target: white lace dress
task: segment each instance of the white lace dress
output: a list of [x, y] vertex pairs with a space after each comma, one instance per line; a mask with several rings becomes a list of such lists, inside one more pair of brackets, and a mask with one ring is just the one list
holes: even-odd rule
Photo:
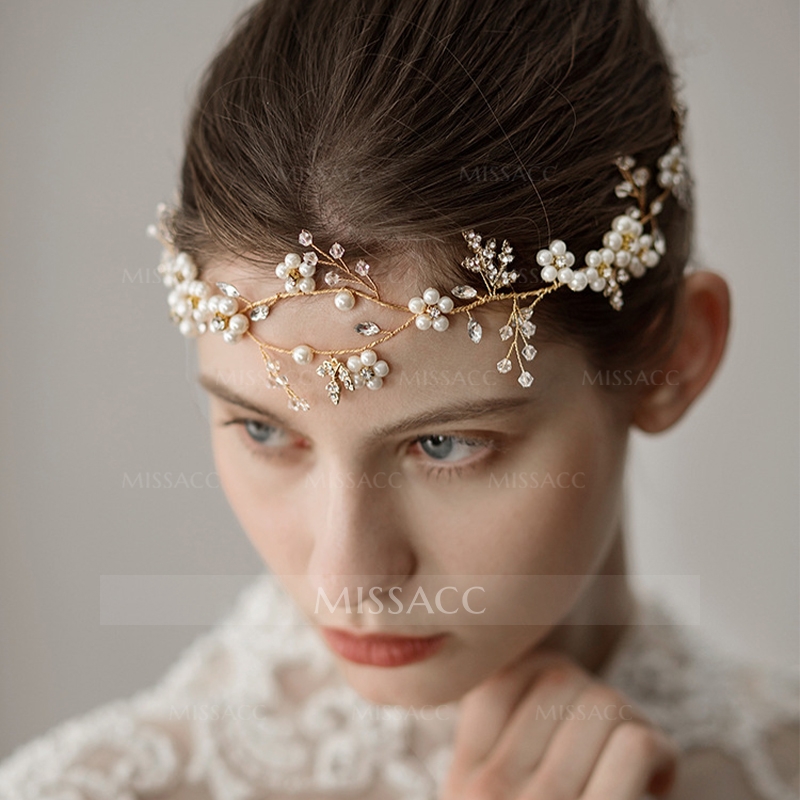
[[[295, 605], [267, 574], [244, 589], [228, 617], [192, 643], [156, 686], [67, 721], [16, 750], [0, 767], [1, 800], [132, 800], [137, 797], [164, 800], [244, 800], [324, 797], [419, 800], [435, 800], [449, 763], [459, 704], [412, 710], [374, 705], [359, 697], [340, 677], [332, 657], [316, 631], [304, 621]], [[798, 800], [797, 780], [778, 773], [766, 737], [778, 724], [798, 724], [798, 679], [792, 675], [734, 664], [708, 648], [687, 626], [664, 625], [674, 619], [661, 600], [640, 595], [637, 610], [639, 624], [629, 629], [600, 677], [623, 691], [685, 748], [714, 747], [739, 763], [753, 796], [767, 800]]]

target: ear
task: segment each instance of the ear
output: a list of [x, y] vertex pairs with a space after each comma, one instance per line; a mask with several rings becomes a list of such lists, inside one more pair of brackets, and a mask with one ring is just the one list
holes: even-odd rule
[[727, 283], [720, 275], [706, 271], [699, 271], [686, 276], [682, 306], [679, 316], [680, 331], [675, 348], [662, 366], [664, 380], [642, 393], [635, 404], [632, 423], [645, 432], [656, 433], [666, 430], [676, 423], [701, 393], [715, 373], [723, 355], [728, 336], [730, 317], [730, 295]]

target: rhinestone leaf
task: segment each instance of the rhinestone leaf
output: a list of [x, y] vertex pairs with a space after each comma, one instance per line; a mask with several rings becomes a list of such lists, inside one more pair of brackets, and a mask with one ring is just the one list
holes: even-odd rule
[[238, 290], [233, 286], [227, 283], [221, 282], [217, 282], [216, 285], [219, 290], [224, 294], [229, 297], [237, 298], [241, 295]]
[[248, 315], [251, 321], [259, 321], [265, 319], [268, 315], [270, 310], [268, 305], [261, 304], [263, 305], [257, 305], [250, 309], [249, 315]]
[[355, 270], [357, 274], [363, 277], [368, 275], [370, 268], [369, 264], [364, 261], [363, 259], [359, 259], [355, 266]]
[[477, 290], [473, 287], [464, 285], [460, 285], [455, 287], [451, 290], [451, 294], [456, 297], [462, 299], [471, 299], [477, 296]]
[[532, 345], [526, 345], [522, 350], [523, 357], [527, 360], [532, 360], [536, 356], [537, 352], [536, 348]]
[[523, 371], [518, 378], [518, 382], [525, 388], [530, 387], [534, 380], [533, 376], [527, 371]]
[[509, 325], [505, 325], [499, 329], [500, 338], [505, 341], [510, 338], [514, 334], [512, 329]]
[[482, 335], [482, 327], [478, 321], [474, 319], [470, 319], [468, 322], [468, 334], [470, 339], [477, 344], [481, 341]]
[[379, 333], [381, 330], [377, 324], [370, 321], [357, 323], [354, 330], [360, 334], [367, 336], [373, 336]]
[[307, 230], [303, 229], [300, 233], [298, 240], [300, 244], [304, 246], [308, 246], [312, 244], [313, 240], [312, 234]]
[[333, 258], [338, 259], [343, 256], [345, 251], [343, 247], [337, 242], [330, 247], [329, 253]]
[[497, 367], [498, 371], [502, 373], [506, 373], [510, 371], [512, 367], [512, 363], [509, 359], [505, 358], [497, 363]]

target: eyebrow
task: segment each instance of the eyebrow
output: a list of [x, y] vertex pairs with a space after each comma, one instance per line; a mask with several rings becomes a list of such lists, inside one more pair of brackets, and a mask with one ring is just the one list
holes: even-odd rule
[[[379, 439], [430, 426], [489, 416], [526, 406], [530, 406], [532, 398], [523, 396], [500, 397], [461, 401], [444, 407], [421, 412], [394, 423], [373, 429], [370, 433], [370, 438]], [[283, 428], [291, 430], [294, 426], [270, 410], [261, 408], [245, 398], [238, 395], [226, 385], [210, 376], [200, 374], [198, 381], [203, 388], [220, 399], [263, 416]]]

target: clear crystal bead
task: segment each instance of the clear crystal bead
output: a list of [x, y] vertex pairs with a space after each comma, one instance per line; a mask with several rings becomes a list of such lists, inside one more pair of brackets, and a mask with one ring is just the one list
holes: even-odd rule
[[650, 210], [653, 215], [659, 214], [663, 210], [663, 206], [662, 202], [658, 200], [654, 200], [650, 206]]
[[312, 251], [308, 251], [303, 253], [303, 258], [304, 262], [312, 266], [316, 266], [318, 262], [318, 256], [316, 252]]
[[251, 308], [248, 315], [251, 321], [259, 321], [264, 319], [268, 316], [269, 312], [269, 306], [262, 304], [263, 305], [258, 305]]
[[631, 182], [625, 181], [615, 186], [615, 193], [618, 198], [624, 198], [630, 195], [633, 188]]
[[532, 345], [526, 345], [522, 350], [523, 357], [527, 360], [532, 360], [536, 356], [537, 352], [536, 348]]
[[519, 315], [523, 321], [530, 319], [533, 314], [534, 310], [532, 307], [526, 307], [519, 310]]
[[460, 299], [471, 299], [477, 296], [477, 290], [473, 287], [465, 285], [460, 285], [453, 288], [451, 292], [452, 295]]
[[653, 239], [653, 245], [656, 252], [660, 255], [664, 255], [666, 251], [666, 247], [665, 238], [663, 233], [660, 229], [655, 232]]
[[370, 268], [369, 264], [362, 259], [359, 259], [355, 266], [355, 272], [359, 275], [363, 277], [368, 275]]
[[534, 380], [533, 376], [527, 371], [523, 371], [518, 378], [518, 382], [524, 387], [526, 388], [531, 386]]
[[468, 321], [468, 334], [470, 339], [476, 344], [480, 342], [482, 337], [482, 328], [479, 322], [473, 318]]
[[522, 333], [526, 337], [530, 337], [534, 335], [536, 331], [536, 324], [526, 321], [522, 323], [521, 329]]
[[343, 247], [337, 242], [330, 247], [329, 253], [333, 258], [338, 259], [343, 256], [345, 251]]
[[499, 329], [499, 333], [501, 340], [508, 340], [513, 334], [513, 329], [508, 325], [504, 325]]
[[219, 290], [224, 294], [229, 297], [233, 297], [235, 298], [240, 296], [239, 291], [233, 286], [227, 283], [221, 282], [217, 282], [216, 285]]
[[312, 244], [313, 240], [312, 234], [307, 230], [303, 229], [300, 233], [298, 239], [299, 243], [304, 246], [308, 246]]
[[209, 326], [212, 331], [219, 332], [225, 328], [225, 320], [220, 317], [215, 317], [210, 321]]
[[643, 166], [636, 169], [632, 175], [634, 182], [637, 186], [642, 187], [646, 185], [650, 178], [651, 174], [649, 169]]
[[357, 323], [354, 330], [360, 334], [367, 336], [372, 336], [377, 334], [381, 330], [377, 324], [370, 321]]
[[427, 313], [430, 317], [435, 318], [439, 317], [442, 313], [438, 307], [434, 305], [435, 306], [427, 306]]
[[505, 358], [497, 362], [497, 367], [498, 371], [502, 373], [506, 373], [510, 371], [512, 367], [512, 363], [509, 359]]
[[325, 281], [327, 285], [332, 286], [337, 285], [340, 281], [340, 277], [337, 272], [332, 271], [328, 271], [325, 276]]

